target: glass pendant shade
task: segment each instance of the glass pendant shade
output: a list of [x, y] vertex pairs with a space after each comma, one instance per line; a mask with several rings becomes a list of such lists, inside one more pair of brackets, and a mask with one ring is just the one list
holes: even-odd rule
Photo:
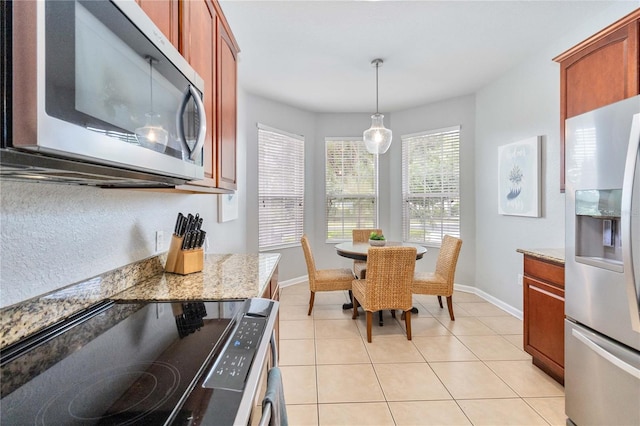
[[386, 153], [390, 146], [392, 141], [392, 130], [384, 128], [383, 119], [384, 115], [377, 113], [371, 116], [372, 120], [372, 124], [371, 127], [363, 132], [363, 138], [367, 151], [372, 154], [382, 154]]
[[383, 120], [384, 116], [378, 112], [378, 70], [384, 61], [381, 59], [374, 59], [371, 63], [376, 69], [376, 113], [371, 116], [372, 120], [371, 127], [363, 132], [363, 141], [368, 152], [375, 155], [386, 153], [390, 146], [392, 141], [392, 131], [384, 127]]
[[168, 141], [168, 132], [158, 124], [160, 117], [157, 113], [150, 112], [145, 114], [146, 118], [145, 126], [135, 129], [136, 138], [141, 146], [161, 153], [165, 152]]

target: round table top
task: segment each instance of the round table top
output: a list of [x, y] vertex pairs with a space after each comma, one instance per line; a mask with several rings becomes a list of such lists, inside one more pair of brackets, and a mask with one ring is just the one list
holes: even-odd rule
[[[372, 247], [368, 242], [362, 243], [345, 242], [336, 244], [335, 249], [336, 247], [337, 254], [343, 257], [359, 260], [367, 260], [368, 248]], [[404, 242], [395, 242], [387, 241], [385, 246], [396, 246], [415, 247], [417, 251], [416, 259], [421, 259], [427, 251], [425, 247], [414, 243]]]

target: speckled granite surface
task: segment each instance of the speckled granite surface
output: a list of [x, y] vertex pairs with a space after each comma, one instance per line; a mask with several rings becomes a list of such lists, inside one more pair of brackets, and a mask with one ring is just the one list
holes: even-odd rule
[[280, 254], [206, 254], [203, 271], [187, 275], [181, 275], [166, 273], [153, 277], [112, 297], [114, 301], [160, 301], [223, 300], [244, 299], [261, 295], [274, 272], [280, 258]]
[[162, 274], [165, 255], [162, 255], [143, 260], [63, 288], [4, 308], [0, 310], [0, 349], [76, 313], [90, 306], [109, 298], [127, 288], [156, 275]]
[[525, 254], [542, 260], [545, 260], [565, 265], [565, 253], [564, 248], [544, 248], [542, 249], [517, 249], [517, 252]]
[[166, 253], [106, 273], [0, 310], [0, 349], [5, 347], [44, 328], [64, 319], [90, 306], [107, 299], [121, 301], [175, 301], [244, 299], [261, 295], [276, 269], [280, 254], [213, 254], [205, 255], [204, 271], [183, 276], [164, 272], [163, 267]]

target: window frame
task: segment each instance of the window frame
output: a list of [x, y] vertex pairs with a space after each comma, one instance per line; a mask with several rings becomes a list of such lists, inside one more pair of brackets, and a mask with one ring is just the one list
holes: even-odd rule
[[[401, 162], [402, 178], [402, 235], [403, 241], [416, 243], [430, 247], [440, 247], [445, 234], [460, 237], [461, 229], [460, 165], [461, 125], [429, 130], [401, 136], [402, 148]], [[439, 158], [443, 160], [445, 147], [449, 151], [455, 149], [453, 145], [457, 145], [457, 160], [453, 171], [441, 169], [440, 173], [432, 173], [431, 176], [438, 176], [442, 185], [439, 191], [411, 192], [409, 181], [411, 177], [411, 171], [409, 166], [410, 160], [409, 144], [417, 138], [433, 137], [452, 132], [457, 132], [457, 142], [446, 145], [441, 142]], [[448, 215], [432, 216], [433, 220], [439, 224], [431, 228], [434, 232], [439, 232], [439, 237], [430, 239], [426, 238], [430, 228], [423, 223], [421, 227], [423, 237], [420, 239], [410, 238], [410, 229], [411, 224], [409, 206], [409, 199], [422, 199], [425, 207], [428, 199], [440, 199], [441, 211], [448, 210], [452, 211], [457, 210], [457, 215]], [[444, 206], [447, 199], [453, 203], [457, 201], [457, 207], [453, 204], [448, 208]], [[421, 161], [427, 161], [428, 154], [423, 157]], [[454, 223], [445, 224], [448, 219]], [[437, 207], [437, 202], [432, 205]], [[454, 191], [450, 190], [455, 187]]]
[[328, 166], [328, 157], [329, 143], [334, 142], [346, 142], [358, 144], [357, 146], [366, 152], [366, 148], [362, 137], [325, 137], [325, 145], [324, 149], [325, 155], [324, 161], [325, 171], [324, 175], [325, 193], [325, 221], [324, 226], [325, 242], [330, 244], [348, 241], [351, 241], [351, 232], [345, 235], [345, 228], [344, 215], [342, 219], [343, 238], [329, 238], [329, 199], [360, 199], [365, 200], [373, 198], [374, 203], [373, 224], [368, 224], [356, 225], [356, 227], [369, 228], [377, 228], [379, 221], [379, 160], [377, 155], [366, 153], [372, 156], [374, 171], [373, 180], [374, 178], [374, 189], [373, 196], [365, 193], [357, 194], [342, 194], [336, 193], [331, 195], [328, 191]]
[[[266, 252], [280, 249], [301, 246], [300, 241], [304, 233], [305, 179], [305, 139], [303, 135], [299, 135], [261, 124], [257, 122], [258, 133], [258, 252]], [[264, 201], [269, 199], [274, 200], [289, 200], [298, 206], [294, 207], [296, 213], [291, 227], [282, 228], [291, 232], [294, 236], [292, 242], [263, 244], [262, 237], [262, 228], [266, 223], [261, 214]], [[298, 162], [290, 167], [280, 166], [274, 168], [275, 173], [271, 177], [263, 175], [263, 162], [262, 143], [262, 132], [274, 133], [281, 137], [289, 139], [290, 145], [286, 150], [290, 155], [280, 156], [274, 160], [291, 159], [293, 163], [297, 157]], [[283, 184], [272, 193], [263, 194], [264, 186], [268, 180], [272, 183], [274, 179]], [[294, 147], [292, 142], [298, 142], [299, 146]], [[285, 169], [287, 174], [278, 174]], [[293, 179], [291, 177], [291, 173], [297, 173]], [[274, 185], [266, 185], [271, 189]], [[273, 221], [272, 225], [278, 222]], [[279, 223], [286, 223], [286, 220]], [[296, 194], [291, 196], [292, 192]], [[293, 186], [289, 183], [293, 182]]]

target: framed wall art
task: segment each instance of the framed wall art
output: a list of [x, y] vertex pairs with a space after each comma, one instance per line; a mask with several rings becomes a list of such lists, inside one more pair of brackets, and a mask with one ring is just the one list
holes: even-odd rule
[[498, 147], [498, 214], [534, 217], [541, 217], [541, 174], [540, 170], [541, 164], [541, 137], [537, 136], [520, 141], [504, 145]]

